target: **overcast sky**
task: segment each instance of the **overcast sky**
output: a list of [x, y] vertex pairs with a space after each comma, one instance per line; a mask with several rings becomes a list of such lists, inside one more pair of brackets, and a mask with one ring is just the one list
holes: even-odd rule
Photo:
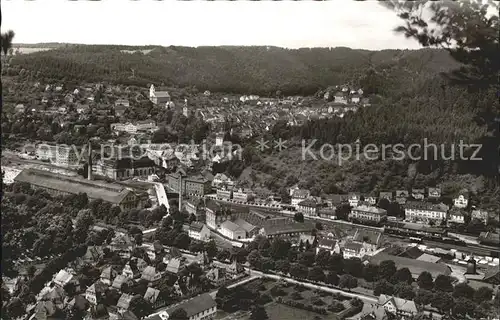
[[2, 0], [2, 32], [11, 29], [16, 32], [15, 43], [61, 42], [70, 43], [99, 44], [154, 45], [175, 45], [190, 46], [213, 45], [271, 45], [291, 48], [306, 47], [333, 47], [342, 46], [369, 49], [418, 48], [416, 41], [408, 40], [392, 31], [400, 22], [394, 13], [374, 1], [358, 2], [350, 0], [340, 0], [320, 2], [304, 1], [283, 1], [279, 2], [263, 1], [211, 1], [141, 0], [137, 1], [127, 0], [78, 1], [58, 0]]

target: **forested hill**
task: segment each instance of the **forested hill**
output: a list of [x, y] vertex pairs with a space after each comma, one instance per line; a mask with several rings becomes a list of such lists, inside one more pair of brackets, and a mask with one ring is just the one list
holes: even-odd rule
[[[407, 87], [415, 85], [421, 80], [431, 77], [440, 71], [446, 71], [457, 66], [445, 51], [431, 49], [413, 50], [387, 50], [379, 51], [357, 50], [341, 47], [337, 48], [287, 49], [275, 47], [241, 47], [233, 46], [211, 47], [140, 47], [84, 45], [69, 45], [57, 49], [16, 56], [12, 59], [10, 72], [17, 72], [23, 68], [36, 78], [48, 80], [83, 81], [104, 81], [143, 86], [151, 82], [171, 86], [195, 86], [201, 90], [268, 95], [280, 90], [285, 94], [312, 94], [325, 87], [348, 82], [356, 84], [363, 79], [370, 70], [379, 75], [379, 80], [385, 82], [377, 85], [387, 88], [399, 90], [403, 86]], [[136, 70], [133, 79], [131, 69]]]

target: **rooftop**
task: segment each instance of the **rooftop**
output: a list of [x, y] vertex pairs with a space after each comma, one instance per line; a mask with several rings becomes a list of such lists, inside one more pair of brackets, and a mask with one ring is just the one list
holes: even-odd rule
[[428, 202], [422, 201], [408, 201], [406, 204], [405, 208], [412, 209], [421, 210], [434, 211], [443, 212], [447, 212], [449, 208], [448, 206], [442, 203], [436, 204]]
[[382, 252], [381, 252], [369, 258], [369, 262], [377, 265], [386, 260], [391, 260], [395, 262], [397, 268], [399, 269], [407, 267], [415, 278], [419, 276], [421, 272], [426, 271], [430, 272], [434, 278], [440, 274], [447, 275], [451, 275], [451, 270], [446, 264], [442, 263], [435, 263], [402, 257], [400, 256], [395, 256]]
[[187, 313], [187, 317], [190, 318], [193, 316], [212, 308], [216, 307], [216, 303], [214, 299], [208, 293], [204, 293], [193, 298], [182, 302], [179, 304], [173, 306], [166, 310], [167, 314], [171, 314], [174, 311], [180, 308], [184, 309]]
[[131, 191], [120, 185], [112, 183], [106, 183], [98, 181], [87, 180], [79, 177], [74, 177], [56, 174], [51, 172], [37, 169], [29, 168], [30, 169], [25, 169], [18, 174], [14, 180], [20, 182], [25, 182], [40, 188], [46, 188], [71, 194], [86, 193], [90, 199], [101, 199], [107, 202], [118, 204], [122, 202]]
[[379, 305], [385, 305], [387, 302], [392, 301], [394, 305], [399, 311], [403, 311], [411, 313], [417, 313], [417, 310], [418, 311], [414, 302], [410, 300], [407, 300], [396, 297], [390, 296], [383, 294], [381, 294], [378, 301]]

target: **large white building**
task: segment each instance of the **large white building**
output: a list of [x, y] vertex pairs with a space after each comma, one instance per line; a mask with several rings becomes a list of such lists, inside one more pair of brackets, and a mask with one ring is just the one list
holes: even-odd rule
[[228, 238], [233, 240], [246, 238], [246, 231], [242, 227], [235, 223], [229, 220], [226, 220], [221, 224], [220, 229], [220, 233], [224, 236]]
[[439, 204], [434, 204], [429, 202], [421, 201], [410, 201], [406, 203], [405, 210], [405, 219], [408, 221], [417, 221], [430, 222], [428, 221], [439, 222], [447, 218], [447, 214], [449, 209], [447, 205], [441, 203]]
[[349, 218], [364, 221], [375, 222], [377, 223], [387, 216], [387, 211], [383, 209], [372, 206], [362, 205], [352, 208], [350, 215], [349, 213]]

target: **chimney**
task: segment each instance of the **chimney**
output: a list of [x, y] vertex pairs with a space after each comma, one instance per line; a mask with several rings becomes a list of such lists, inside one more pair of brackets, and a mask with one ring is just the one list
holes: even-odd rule
[[88, 143], [88, 167], [87, 178], [88, 180], [92, 180], [92, 148], [90, 140]]
[[183, 173], [179, 172], [179, 200], [178, 204], [179, 212], [183, 211], [182, 210], [182, 202], [183, 184], [182, 174]]

